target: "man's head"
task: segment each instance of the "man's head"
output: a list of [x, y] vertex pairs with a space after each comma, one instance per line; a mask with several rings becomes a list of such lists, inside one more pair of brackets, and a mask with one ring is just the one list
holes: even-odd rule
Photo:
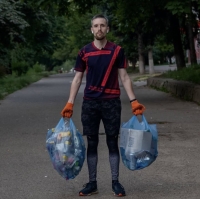
[[105, 15], [98, 14], [100, 15], [96, 15], [92, 18], [91, 23], [91, 30], [92, 34], [94, 34], [95, 39], [99, 40], [103, 40], [106, 36], [106, 35], [109, 31], [108, 21], [107, 17], [103, 16]]

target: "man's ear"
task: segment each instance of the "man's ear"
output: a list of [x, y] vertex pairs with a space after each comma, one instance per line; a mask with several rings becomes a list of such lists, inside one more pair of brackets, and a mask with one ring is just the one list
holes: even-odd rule
[[107, 33], [109, 32], [109, 28], [108, 26]]

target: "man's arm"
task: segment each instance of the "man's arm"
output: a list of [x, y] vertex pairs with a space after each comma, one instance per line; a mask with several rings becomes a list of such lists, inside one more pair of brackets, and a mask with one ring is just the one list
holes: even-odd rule
[[126, 69], [122, 68], [123, 69], [118, 69], [119, 76], [124, 87], [130, 100], [133, 114], [135, 115], [139, 115], [143, 114], [143, 113], [145, 109], [145, 108], [141, 103], [140, 105], [136, 99], [133, 89], [132, 82], [130, 79], [129, 75], [127, 74]]
[[68, 102], [74, 104], [75, 99], [78, 92], [80, 86], [82, 82], [83, 74], [85, 73], [77, 71], [76, 72], [76, 73], [73, 79], [70, 90], [70, 94], [69, 97]]
[[129, 74], [128, 76], [127, 72], [125, 68], [120, 68], [119, 70], [118, 68], [118, 73], [120, 78], [123, 85], [130, 100], [132, 100], [136, 98], [133, 90], [132, 81], [130, 79]]

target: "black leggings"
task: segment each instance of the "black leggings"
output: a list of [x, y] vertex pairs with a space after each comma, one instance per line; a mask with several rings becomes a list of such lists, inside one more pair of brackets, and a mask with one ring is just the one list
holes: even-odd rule
[[[99, 139], [98, 135], [89, 135], [91, 136], [87, 136], [88, 147], [87, 150], [87, 160], [89, 175], [89, 180], [92, 181], [96, 181], [97, 171], [98, 154], [97, 150], [99, 141]], [[111, 170], [112, 178], [112, 180], [118, 180], [119, 172], [119, 163], [120, 159], [118, 145], [118, 135], [112, 136], [107, 135], [106, 140], [109, 151], [109, 158]]]

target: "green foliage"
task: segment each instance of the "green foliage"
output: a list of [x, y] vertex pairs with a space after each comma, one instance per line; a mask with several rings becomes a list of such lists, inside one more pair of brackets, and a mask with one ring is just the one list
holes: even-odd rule
[[6, 68], [0, 65], [0, 78], [4, 76], [6, 72], [5, 69]]
[[61, 68], [62, 67], [64, 71], [68, 71], [72, 68], [73, 68], [75, 64], [75, 60], [67, 60], [62, 64]]
[[198, 84], [200, 84], [200, 65], [196, 65], [192, 66], [189, 66], [180, 70], [176, 71], [169, 71], [163, 74], [164, 77], [171, 78], [178, 80], [182, 80], [187, 81]]
[[2, 78], [0, 78], [0, 99], [2, 99], [9, 94], [20, 89], [29, 85], [32, 83], [37, 81], [44, 77], [47, 77], [52, 74], [54, 74], [56, 73], [44, 71], [40, 73], [35, 73], [33, 69], [29, 69], [29, 70], [26, 75], [23, 75], [19, 77], [17, 77], [13, 74], [14, 75], [8, 75]]
[[166, 37], [165, 39], [164, 35], [160, 35], [162, 36], [157, 37], [155, 43], [155, 48], [159, 49], [162, 53], [168, 54], [169, 53], [173, 53], [174, 51], [172, 43], [167, 43], [166, 41]]
[[22, 74], [26, 74], [29, 68], [29, 64], [25, 61], [12, 61], [11, 64], [13, 72], [15, 72], [17, 76], [21, 76]]
[[4, 47], [4, 45], [0, 43], [0, 64], [1, 68], [5, 70], [6, 72], [6, 70], [9, 66], [10, 60], [10, 53], [9, 49]]
[[10, 68], [10, 52], [13, 47], [13, 42], [21, 40], [21, 41], [24, 40], [22, 33], [25, 28], [29, 26], [29, 25], [24, 18], [24, 14], [25, 13], [21, 12], [22, 5], [19, 1], [9, 0], [1, 0], [0, 3], [0, 30], [1, 34], [0, 41], [0, 64], [7, 72]]
[[174, 57], [174, 49], [172, 43], [168, 42], [167, 41], [166, 37], [163, 35], [159, 36], [158, 36], [155, 41], [155, 44], [153, 48], [154, 58], [154, 63], [157, 64], [162, 64], [167, 62], [166, 59], [167, 56], [170, 59], [173, 55]]
[[61, 71], [61, 67], [60, 66], [56, 66], [52, 69], [57, 73], [59, 73]]
[[[0, 63], [6, 70], [10, 68], [12, 59], [14, 62], [18, 62], [24, 61], [28, 62], [31, 67], [35, 62], [40, 62], [43, 64], [48, 62], [49, 68], [51, 70], [55, 64], [60, 64], [67, 59], [58, 60], [51, 58], [55, 50], [62, 47], [64, 44], [66, 32], [66, 27], [62, 24], [65, 24], [65, 18], [57, 15], [58, 9], [57, 9], [64, 1], [54, 2], [48, 1], [35, 1], [35, 2], [27, 0], [26, 1], [4, 0], [0, 0], [0, 30], [1, 34], [0, 43]], [[51, 10], [50, 7], [55, 9]], [[66, 6], [62, 6], [62, 10], [63, 8]], [[50, 9], [45, 9], [48, 7]], [[48, 5], [47, 7], [44, 5]]]
[[16, 77], [11, 75], [9, 76], [8, 76], [2, 79], [0, 79], [0, 97], [1, 99], [5, 96], [9, 94], [26, 86], [35, 81], [37, 81], [41, 78], [38, 76], [26, 76]]
[[188, 13], [190, 13], [190, 6], [191, 0], [174, 0], [172, 1], [168, 1], [165, 7], [167, 9], [172, 12], [173, 15], [180, 15]]
[[[108, 40], [118, 43], [124, 48], [127, 56], [130, 61], [135, 62], [138, 57], [138, 34], [142, 32], [146, 48], [149, 45], [153, 46], [157, 37], [161, 35], [169, 35], [169, 13], [177, 15], [181, 17], [189, 12], [189, 4], [190, 2], [198, 8], [199, 1], [191, 0], [159, 1], [161, 0], [150, 1], [142, 0], [138, 1], [134, 0], [124, 2], [123, 0], [112, 1], [104, 0], [100, 1], [90, 0], [38, 0], [34, 1], [30, 0], [0, 0], [0, 30], [1, 34], [0, 43], [0, 66], [6, 70], [11, 66], [11, 61], [18, 62], [25, 61], [32, 67], [37, 68], [36, 71], [41, 71], [40, 67], [33, 66], [35, 62], [46, 66], [46, 70], [50, 71], [56, 66], [63, 67], [66, 71], [69, 64], [67, 60], [75, 60], [79, 49], [93, 40], [93, 36], [90, 31], [90, 20], [96, 14], [102, 13], [106, 14], [111, 22], [109, 25], [111, 30], [107, 36]], [[153, 51], [157, 53], [156, 58], [162, 54], [173, 53], [172, 46], [172, 39], [164, 36], [162, 41], [157, 41]]]
[[23, 2], [27, 2], [27, 4], [35, 9], [41, 9], [45, 11], [47, 13], [53, 15], [65, 15], [69, 13], [70, 11], [69, 7], [70, 7], [71, 2], [74, 2], [70, 0], [39, 0], [35, 1], [29, 0], [20, 0]]
[[[22, 5], [19, 1], [9, 0], [1, 0], [0, 3], [0, 28], [4, 28], [5, 31], [6, 29], [6, 33], [13, 36], [19, 34], [19, 29], [21, 29], [21, 30], [29, 26], [29, 25], [23, 18], [24, 15], [20, 10], [22, 6]], [[5, 37], [5, 32], [4, 35]], [[7, 30], [6, 28], [7, 26]]]
[[45, 71], [45, 66], [41, 64], [40, 65], [37, 61], [37, 63], [33, 65], [33, 69], [35, 73], [40, 73], [44, 71]]

